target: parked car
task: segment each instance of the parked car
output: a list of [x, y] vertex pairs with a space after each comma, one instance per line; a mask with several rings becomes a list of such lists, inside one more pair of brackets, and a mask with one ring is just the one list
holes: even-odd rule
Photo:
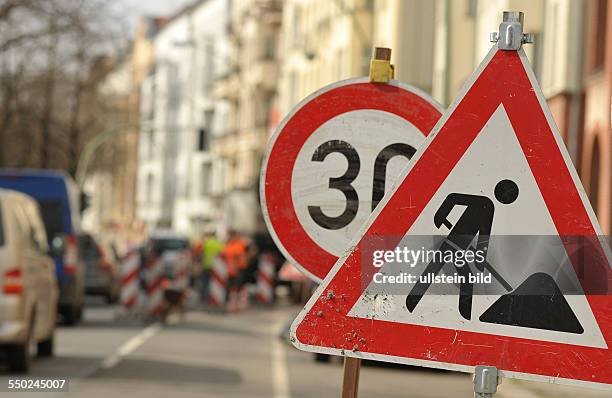
[[82, 261], [85, 267], [85, 290], [87, 294], [104, 296], [109, 303], [113, 303], [117, 301], [119, 293], [120, 283], [120, 273], [118, 261], [115, 250], [108, 244], [99, 242], [91, 235], [87, 233], [83, 233], [78, 236], [79, 249]]
[[18, 192], [0, 189], [0, 282], [2, 286], [0, 293], [0, 347], [7, 355], [9, 370], [23, 372], [28, 370], [33, 347], [36, 343], [39, 356], [52, 356], [57, 311], [58, 289], [53, 258], [49, 254], [49, 250], [45, 231], [38, 206], [32, 198]]
[[84, 268], [79, 262], [78, 246], [76, 236], [80, 226], [79, 213], [79, 194], [76, 185], [71, 177], [60, 171], [26, 169], [20, 170], [6, 170], [0, 170], [0, 188], [10, 189], [22, 192], [34, 198], [39, 204], [49, 245], [57, 249], [54, 256], [60, 295], [59, 296], [58, 310], [64, 322], [69, 325], [75, 325], [81, 318], [84, 302]]

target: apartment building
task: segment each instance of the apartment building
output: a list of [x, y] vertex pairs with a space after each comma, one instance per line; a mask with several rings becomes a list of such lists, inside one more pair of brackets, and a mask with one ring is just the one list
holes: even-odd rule
[[227, 119], [225, 101], [215, 101], [212, 96], [213, 85], [217, 77], [226, 73], [228, 48], [226, 31], [229, 15], [229, 2], [225, 0], [201, 0], [190, 5], [171, 18], [154, 39], [155, 63], [142, 85], [140, 151], [139, 149], [138, 207], [139, 217], [151, 228], [170, 228], [192, 235], [198, 235], [217, 225], [219, 212], [213, 199], [213, 157], [211, 153], [211, 142], [215, 132], [224, 130]]
[[139, 20], [132, 42], [124, 50], [108, 61], [110, 66], [98, 86], [99, 93], [104, 100], [105, 108], [100, 110], [111, 123], [107, 126], [107, 130], [101, 133], [106, 136], [106, 140], [98, 152], [96, 159], [102, 159], [106, 166], [92, 171], [85, 182], [85, 191], [90, 195], [91, 201], [89, 208], [84, 215], [83, 224], [87, 230], [123, 237], [117, 241], [137, 241], [142, 234], [141, 226], [136, 215], [136, 192], [138, 169], [138, 146], [141, 84], [148, 73], [153, 61], [153, 38], [165, 22], [165, 18], [143, 17]]
[[278, 48], [283, 2], [278, 0], [236, 0], [231, 2], [231, 17], [228, 29], [231, 45], [231, 51], [227, 62], [230, 68], [223, 78], [217, 81], [215, 92], [218, 99], [230, 105], [226, 128], [214, 136], [211, 148], [214, 159], [214, 179], [219, 182], [213, 189], [219, 211], [219, 221], [217, 225], [220, 230], [234, 229], [244, 233], [252, 234], [266, 230], [260, 212], [258, 191], [261, 160], [275, 114], [273, 106], [277, 92], [279, 69]]
[[526, 14], [524, 30], [537, 36], [535, 44], [523, 46], [538, 76], [541, 59], [540, 50], [542, 43], [539, 39], [543, 30], [544, 12], [544, 5], [547, 0], [488, 0], [434, 0], [434, 42], [433, 47], [432, 96], [446, 106], [449, 105], [471, 74], [475, 70], [489, 50], [493, 44], [489, 42], [489, 33], [497, 31], [503, 11], [512, 10], [520, 10]]
[[427, 0], [376, 0], [374, 12], [373, 33], [373, 42], [375, 46], [393, 48], [391, 61], [395, 66], [395, 75], [397, 79], [421, 89], [430, 94], [432, 89], [434, 54], [433, 50], [436, 36], [434, 30], [436, 26], [434, 22], [436, 14], [435, 1]]
[[[562, 136], [604, 230], [609, 234], [612, 227], [612, 175], [612, 141], [610, 137], [610, 111], [612, 56], [612, 36], [611, 8], [608, 0], [488, 0], [435, 0], [434, 13], [432, 95], [446, 106], [451, 102], [490, 48], [489, 33], [497, 30], [503, 10], [519, 10], [525, 13], [525, 31], [535, 34], [535, 43], [524, 46]], [[398, 53], [405, 51], [401, 45]]]
[[282, 62], [279, 87], [278, 110], [281, 117], [288, 113], [293, 106], [308, 95], [322, 87], [335, 81], [353, 77], [367, 76], [372, 52], [375, 2], [368, 0], [288, 0], [284, 2], [281, 41], [281, 52]]
[[583, 82], [584, 104], [584, 117], [583, 128], [578, 138], [580, 156], [578, 160], [580, 174], [592, 204], [604, 231], [608, 235], [612, 234], [612, 74], [612, 3], [608, 0], [585, 1], [586, 5], [585, 32], [583, 45], [584, 51]]

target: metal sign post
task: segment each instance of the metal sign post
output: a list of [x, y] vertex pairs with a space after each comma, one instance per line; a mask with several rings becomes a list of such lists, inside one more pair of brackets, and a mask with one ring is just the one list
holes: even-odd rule
[[[520, 12], [503, 11], [502, 22], [499, 27], [499, 32], [492, 32], [490, 35], [490, 41], [498, 44], [498, 49], [506, 51], [517, 51], [526, 43], [533, 43], [533, 35], [530, 33], [523, 33], [524, 14]], [[476, 366], [473, 379], [474, 387], [474, 398], [492, 398], [497, 391], [497, 386], [502, 383], [498, 370], [495, 366]]]
[[[387, 84], [390, 80], [394, 78], [394, 67], [391, 63], [391, 48], [375, 47], [373, 57], [370, 63], [369, 80], [373, 83]], [[357, 398], [358, 394], [359, 374], [360, 373], [361, 359], [352, 357], [345, 357], [344, 360], [342, 393], [342, 398]]]

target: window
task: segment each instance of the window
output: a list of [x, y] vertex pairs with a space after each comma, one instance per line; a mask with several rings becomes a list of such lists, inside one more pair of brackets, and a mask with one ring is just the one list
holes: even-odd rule
[[152, 173], [149, 173], [147, 176], [146, 188], [147, 196], [146, 198], [147, 202], [152, 203], [153, 185], [154, 181], [154, 177]]
[[155, 130], [151, 129], [147, 131], [148, 137], [148, 157], [152, 159], [153, 155], [155, 144], [154, 135], [154, 131]]
[[50, 200], [46, 201], [39, 201], [39, 204], [47, 238], [51, 241], [54, 237], [63, 233], [63, 219], [62, 215], [64, 214], [62, 203], [59, 201]]
[[369, 75], [370, 61], [370, 60], [372, 56], [372, 50], [370, 45], [364, 45], [362, 48], [362, 68], [361, 74], [365, 76]]
[[466, 5], [466, 16], [469, 18], [475, 18], [477, 15], [477, 9], [478, 5], [477, 4], [477, 0], [468, 0], [468, 1]]
[[264, 55], [264, 59], [267, 60], [274, 60], [275, 56], [276, 49], [275, 46], [275, 39], [273, 35], [268, 35], [265, 42]]
[[215, 71], [215, 63], [214, 61], [216, 56], [214, 42], [211, 40], [207, 40], [205, 46], [205, 62], [203, 74], [203, 89], [205, 94], [208, 95], [212, 89], [214, 81]]
[[204, 151], [208, 151], [209, 147], [207, 130], [204, 128], [200, 128], [198, 131], [198, 151], [202, 152]]
[[203, 163], [202, 165], [200, 182], [201, 180], [201, 195], [204, 196], [210, 195], [211, 191], [212, 183], [212, 168], [210, 163]]
[[599, 140], [597, 136], [593, 144], [591, 163], [590, 168], [589, 198], [593, 208], [593, 211], [598, 215], [599, 193], [599, 183], [600, 155]]
[[593, 39], [594, 46], [593, 65], [593, 72], [603, 68], [605, 60], [606, 44], [606, 38], [608, 6], [608, 0], [596, 0], [595, 19], [595, 27], [594, 31], [595, 35]]

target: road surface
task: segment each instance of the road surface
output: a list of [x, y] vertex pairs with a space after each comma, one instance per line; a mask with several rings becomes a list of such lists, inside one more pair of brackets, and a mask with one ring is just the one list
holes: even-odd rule
[[[117, 319], [117, 308], [94, 305], [87, 308], [84, 323], [76, 327], [59, 327], [57, 334], [56, 358], [35, 360], [30, 377], [70, 377], [70, 392], [46, 393], [45, 397], [112, 397], [129, 396], [135, 398], [200, 397], [298, 398], [321, 397], [339, 397], [342, 367], [337, 357], [330, 363], [316, 363], [311, 354], [299, 352], [278, 336], [299, 309], [293, 306], [283, 306], [272, 309], [253, 309], [237, 315], [224, 315], [191, 310], [182, 323], [177, 318], [164, 326], [158, 324], [146, 325], [131, 320]], [[360, 397], [393, 398], [421, 398], [472, 397], [471, 376], [465, 374], [404, 367], [364, 366], [361, 372]], [[600, 397], [609, 396], [604, 393], [536, 383], [517, 382], [505, 380], [495, 398], [572, 397]], [[0, 369], [3, 386], [10, 375]], [[20, 393], [20, 397], [41, 395]]]

